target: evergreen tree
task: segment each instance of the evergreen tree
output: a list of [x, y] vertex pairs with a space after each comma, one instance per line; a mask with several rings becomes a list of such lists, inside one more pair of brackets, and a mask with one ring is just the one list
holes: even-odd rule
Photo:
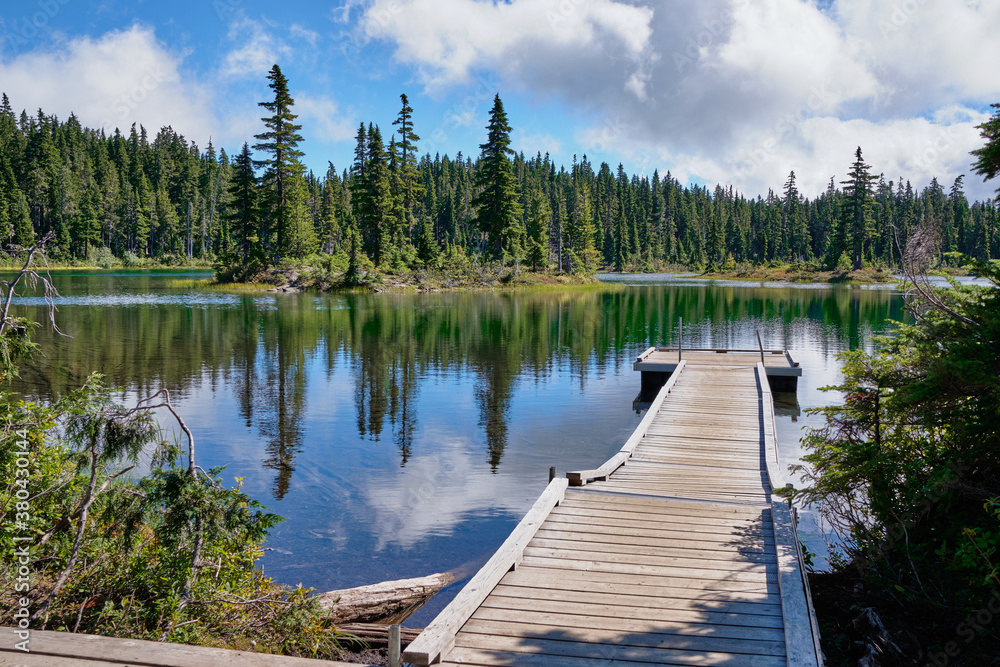
[[553, 224], [552, 235], [555, 239], [555, 248], [558, 259], [558, 267], [559, 271], [566, 271], [568, 268], [565, 263], [564, 245], [568, 223], [568, 217], [564, 191], [561, 186], [557, 186], [556, 191], [556, 204], [553, 210]]
[[587, 184], [582, 182], [573, 190], [574, 198], [574, 204], [568, 234], [573, 252], [580, 265], [568, 267], [573, 272], [589, 274], [596, 270], [599, 256], [594, 243], [595, 230], [590, 190]]
[[359, 226], [365, 251], [377, 267], [383, 267], [391, 263], [395, 257], [393, 238], [393, 202], [388, 161], [379, 127], [369, 124], [367, 136], [367, 152], [365, 156], [363, 177], [361, 190], [363, 194], [355, 211], [355, 217]]
[[790, 173], [785, 184], [783, 202], [784, 227], [787, 231], [789, 259], [793, 261], [801, 261], [809, 257], [811, 253], [810, 235], [803, 205], [796, 183], [796, 177], [793, 169]]
[[433, 224], [428, 217], [420, 226], [420, 231], [417, 242], [417, 255], [422, 262], [426, 265], [430, 265], [437, 260], [440, 254], [440, 249], [434, 235]]
[[[400, 98], [402, 107], [393, 125], [399, 126], [400, 138], [399, 147], [399, 171], [402, 188], [406, 224], [408, 229], [413, 226], [413, 203], [422, 197], [422, 187], [417, 172], [416, 143], [421, 139], [413, 130], [412, 114], [413, 110], [408, 103], [408, 97], [401, 93]], [[429, 213], [433, 213], [433, 209], [428, 209]]]
[[[269, 72], [270, 87], [274, 94], [273, 101], [257, 103], [272, 114], [263, 118], [266, 130], [254, 137], [259, 141], [253, 149], [264, 152], [269, 158], [254, 161], [254, 167], [264, 169], [261, 179], [262, 197], [262, 221], [260, 237], [263, 246], [271, 262], [275, 263], [291, 251], [292, 238], [301, 239], [309, 235], [310, 230], [299, 228], [304, 222], [297, 213], [303, 203], [295, 198], [301, 196], [302, 189], [297, 182], [302, 178], [304, 168], [298, 159], [304, 154], [297, 147], [302, 138], [298, 132], [302, 127], [293, 122], [298, 116], [290, 112], [295, 102], [289, 93], [287, 81], [276, 63]], [[297, 244], [298, 251], [304, 246]]]
[[855, 160], [849, 173], [849, 180], [840, 182], [844, 187], [844, 205], [842, 211], [844, 232], [854, 271], [862, 268], [865, 247], [872, 232], [872, 185], [873, 178], [870, 173], [870, 166], [863, 161], [861, 148], [857, 147], [855, 155]]
[[[995, 110], [990, 119], [977, 127], [981, 132], [981, 137], [987, 141], [983, 147], [970, 152], [977, 158], [973, 165], [976, 173], [984, 177], [984, 181], [995, 178], [1000, 172], [1000, 103], [990, 105]], [[996, 190], [1000, 194], [1000, 186]]]
[[257, 235], [260, 223], [259, 216], [257, 180], [254, 171], [254, 165], [250, 152], [249, 145], [245, 142], [239, 155], [235, 158], [233, 176], [229, 191], [231, 202], [227, 216], [230, 226], [236, 236], [238, 249], [244, 260], [248, 259], [259, 250], [259, 239]]
[[528, 214], [528, 230], [529, 238], [526, 258], [533, 271], [544, 270], [548, 268], [548, 226], [552, 216], [552, 212], [547, 200], [540, 188], [536, 187], [530, 191]]
[[318, 214], [317, 234], [321, 250], [326, 253], [332, 253], [335, 247], [339, 247], [341, 240], [341, 231], [340, 216], [338, 210], [338, 198], [340, 181], [333, 164], [328, 162], [329, 166], [322, 190], [322, 194]]
[[476, 175], [476, 185], [481, 191], [472, 203], [476, 210], [476, 225], [483, 234], [493, 257], [503, 261], [517, 261], [523, 254], [524, 230], [520, 220], [521, 213], [517, 183], [508, 154], [514, 154], [509, 147], [511, 130], [500, 97], [496, 94], [490, 116], [487, 143], [480, 145], [481, 153], [479, 169]]

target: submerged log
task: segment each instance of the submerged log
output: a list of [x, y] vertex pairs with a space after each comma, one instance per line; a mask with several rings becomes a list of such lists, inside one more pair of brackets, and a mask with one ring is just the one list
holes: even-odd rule
[[411, 615], [443, 587], [453, 582], [455, 578], [452, 573], [446, 572], [415, 578], [390, 581], [353, 588], [326, 592], [314, 596], [322, 608], [327, 609], [327, 616], [337, 625], [348, 623], [378, 623], [386, 625], [400, 623]]

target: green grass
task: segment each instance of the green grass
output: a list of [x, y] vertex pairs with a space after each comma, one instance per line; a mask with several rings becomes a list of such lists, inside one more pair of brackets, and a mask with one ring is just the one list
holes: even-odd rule
[[221, 284], [215, 282], [214, 278], [207, 278], [205, 279], [169, 279], [166, 283], [167, 287], [178, 289], [194, 289], [218, 292], [251, 293], [265, 292], [274, 286], [264, 283], [227, 283]]

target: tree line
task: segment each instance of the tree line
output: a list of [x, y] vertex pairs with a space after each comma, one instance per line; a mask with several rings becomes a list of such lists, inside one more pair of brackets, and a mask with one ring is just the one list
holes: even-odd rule
[[23, 247], [51, 230], [59, 246], [50, 253], [58, 260], [83, 260], [105, 253], [137, 264], [147, 258], [167, 263], [195, 259], [255, 260], [265, 266], [318, 254], [344, 254], [388, 271], [442, 264], [457, 254], [541, 270], [589, 273], [601, 268], [623, 271], [653, 271], [673, 267], [723, 268], [738, 263], [809, 262], [826, 267], [898, 266], [912, 230], [925, 225], [938, 231], [941, 257], [954, 250], [983, 260], [1000, 256], [996, 204], [966, 199], [961, 175], [947, 186], [934, 179], [919, 192], [905, 179], [888, 180], [865, 162], [859, 146], [845, 181], [831, 177], [827, 190], [813, 200], [800, 194], [794, 170], [780, 189], [752, 199], [730, 186], [683, 185], [670, 173], [628, 174], [622, 166], [592, 165], [586, 155], [558, 168], [549, 155], [516, 153], [510, 147], [510, 125], [498, 94], [491, 109], [486, 139], [477, 157], [418, 154], [419, 137], [405, 93], [388, 144], [379, 124], [359, 125], [353, 163], [339, 170], [331, 163], [320, 177], [302, 165], [301, 136], [286, 78], [275, 64], [267, 77], [274, 98], [264, 103], [263, 131], [232, 156], [210, 144], [203, 150], [167, 125], [151, 138], [144, 127], [133, 125], [127, 134], [84, 128], [73, 113], [64, 122], [42, 111], [16, 116], [5, 93], [0, 102], [0, 238]]

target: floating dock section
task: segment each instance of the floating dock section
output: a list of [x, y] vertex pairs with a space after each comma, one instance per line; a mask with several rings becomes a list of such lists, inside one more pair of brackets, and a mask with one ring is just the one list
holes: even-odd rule
[[657, 389], [665, 383], [681, 361], [686, 360], [691, 364], [700, 366], [704, 365], [734, 367], [754, 366], [757, 362], [763, 363], [771, 390], [779, 392], [796, 392], [798, 379], [802, 374], [802, 370], [792, 353], [786, 350], [742, 350], [674, 348], [658, 346], [649, 348], [640, 354], [633, 365], [633, 369], [642, 373], [642, 391]]

